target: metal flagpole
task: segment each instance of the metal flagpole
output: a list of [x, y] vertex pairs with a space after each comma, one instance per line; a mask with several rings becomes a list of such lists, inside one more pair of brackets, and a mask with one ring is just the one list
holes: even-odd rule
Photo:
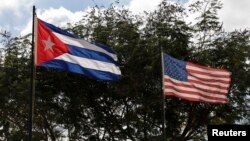
[[161, 35], [160, 35], [158, 43], [160, 47], [161, 57], [161, 62], [162, 78], [162, 88], [161, 86], [162, 90], [162, 137], [163, 141], [165, 141], [166, 136], [165, 125], [166, 124], [165, 117], [165, 102], [164, 87], [164, 59], [163, 52], [163, 48], [161, 44]]
[[28, 141], [32, 141], [32, 130], [33, 120], [34, 108], [35, 92], [35, 79], [36, 75], [35, 60], [35, 45], [34, 41], [35, 37], [35, 21], [36, 15], [35, 10], [35, 6], [33, 6], [33, 16], [32, 33], [32, 42], [31, 59], [31, 69], [30, 86], [30, 91], [29, 108], [29, 114], [28, 131], [29, 134]]
[[166, 133], [165, 126], [166, 122], [165, 117], [165, 102], [164, 87], [164, 59], [162, 47], [161, 48], [161, 56], [162, 70], [162, 112], [163, 120], [162, 118], [163, 122], [162, 125], [162, 129], [163, 135], [162, 133], [163, 139], [163, 141], [165, 141]]

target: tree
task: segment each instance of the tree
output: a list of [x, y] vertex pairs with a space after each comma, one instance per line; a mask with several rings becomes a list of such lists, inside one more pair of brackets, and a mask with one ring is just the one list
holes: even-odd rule
[[28, 39], [28, 35], [20, 38], [12, 38], [8, 34], [5, 39], [5, 48], [3, 48], [3, 53], [4, 55], [3, 62], [1, 65], [0, 89], [1, 101], [0, 112], [1, 110], [1, 120], [0, 120], [2, 128], [1, 134], [4, 139], [10, 140], [18, 138], [24, 138], [26, 133], [26, 123], [27, 111], [26, 113], [27, 107], [27, 102], [28, 98], [26, 94], [28, 93], [29, 72], [28, 65], [29, 67], [29, 62], [27, 58], [28, 57], [27, 46], [31, 46]]
[[[162, 94], [161, 87], [162, 79], [160, 54], [162, 50], [179, 59], [217, 68], [224, 68], [232, 71], [232, 78], [229, 96], [229, 103], [224, 105], [214, 105], [203, 103], [191, 102], [171, 97], [165, 97], [166, 110], [166, 132], [167, 140], [206, 140], [206, 129], [208, 124], [218, 124], [249, 123], [249, 99], [250, 83], [249, 60], [250, 56], [249, 37], [249, 30], [236, 30], [232, 32], [225, 32], [221, 23], [219, 22], [217, 12], [223, 5], [217, 0], [196, 1], [187, 9], [181, 5], [163, 0], [156, 11], [143, 15], [134, 15], [128, 10], [124, 8], [117, 8], [115, 4], [106, 9], [102, 7], [93, 7], [91, 11], [85, 15], [81, 21], [73, 25], [69, 24], [65, 30], [73, 33], [86, 40], [101, 43], [109, 46], [117, 52], [123, 79], [118, 82], [99, 81], [76, 74], [69, 73], [54, 69], [37, 67], [34, 125], [34, 140], [56, 141], [64, 137], [71, 141], [80, 140], [87, 140], [92, 141], [101, 140], [105, 141], [112, 140], [130, 140], [157, 141], [162, 139]], [[1, 139], [10, 140], [25, 139], [27, 135], [28, 110], [30, 71], [30, 35], [14, 38], [5, 32], [1, 32], [4, 46], [0, 66], [0, 131]], [[196, 13], [197, 17], [190, 24], [184, 20], [189, 14], [187, 10]]]

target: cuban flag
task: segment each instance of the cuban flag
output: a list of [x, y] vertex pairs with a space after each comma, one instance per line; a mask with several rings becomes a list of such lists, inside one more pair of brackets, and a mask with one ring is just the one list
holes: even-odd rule
[[121, 76], [121, 72], [118, 65], [117, 60], [117, 56], [115, 52], [110, 48], [104, 45], [96, 43], [91, 43], [79, 38], [74, 35], [59, 28], [51, 24], [45, 22], [37, 18], [36, 23], [36, 57], [35, 61], [37, 66], [60, 69], [71, 72], [85, 75], [95, 79], [102, 80], [119, 80]]

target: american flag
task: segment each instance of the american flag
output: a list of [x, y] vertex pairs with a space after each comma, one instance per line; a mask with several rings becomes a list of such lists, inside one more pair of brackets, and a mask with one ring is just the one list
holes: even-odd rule
[[164, 94], [168, 96], [173, 96], [190, 101], [213, 103], [223, 104], [228, 102], [227, 96], [231, 79], [231, 74], [229, 71], [221, 69], [217, 69], [203, 66], [179, 60], [172, 57], [166, 54], [163, 54], [163, 70], [164, 74], [163, 77]]

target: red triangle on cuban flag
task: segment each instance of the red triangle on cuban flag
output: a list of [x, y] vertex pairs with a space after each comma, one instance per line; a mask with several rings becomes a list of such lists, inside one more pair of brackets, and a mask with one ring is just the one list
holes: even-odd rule
[[52, 60], [57, 57], [65, 53], [68, 53], [70, 50], [67, 45], [66, 45], [47, 27], [45, 23], [39, 19], [37, 17], [37, 36], [36, 40], [37, 40], [36, 44], [37, 48], [36, 60], [36, 65], [39, 65], [48, 61]]

